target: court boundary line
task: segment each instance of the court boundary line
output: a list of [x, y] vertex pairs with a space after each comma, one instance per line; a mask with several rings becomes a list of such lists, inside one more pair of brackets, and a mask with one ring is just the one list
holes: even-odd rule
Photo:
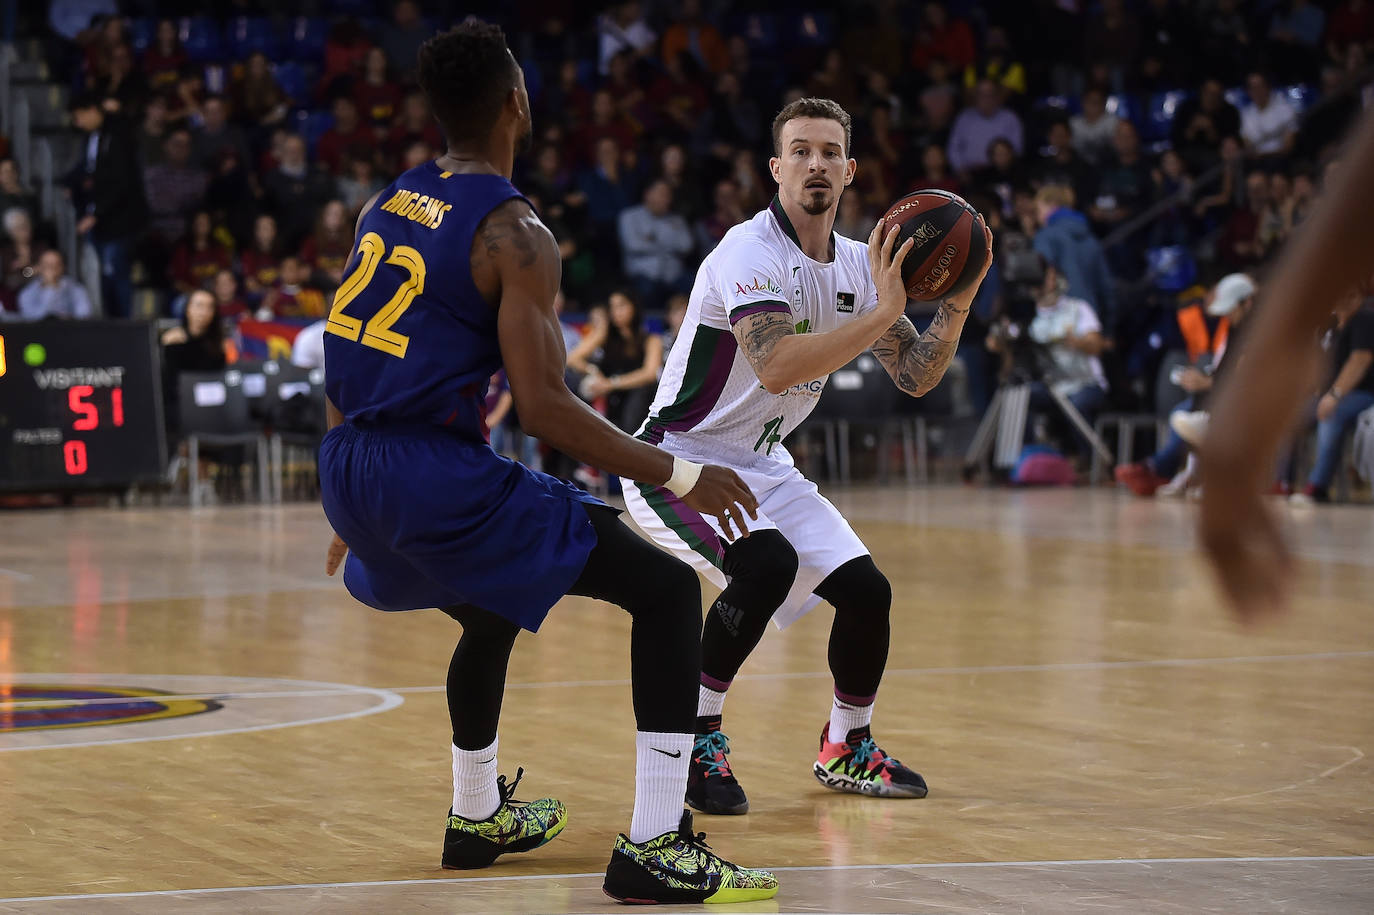
[[[70, 677], [86, 681], [68, 684], [74, 686], [103, 686], [118, 682], [122, 676], [134, 680], [154, 678], [205, 678], [222, 677], [229, 680], [296, 682], [308, 688], [300, 691], [279, 690], [272, 692], [294, 695], [335, 695], [348, 696], [369, 695], [382, 701], [369, 707], [336, 714], [283, 722], [276, 722], [174, 734], [114, 737], [73, 742], [22, 746], [0, 746], [0, 753], [10, 752], [69, 749], [145, 742], [190, 739], [266, 731], [347, 720], [385, 712], [400, 706], [405, 702], [404, 696], [388, 689], [330, 682], [274, 677], [251, 677], [232, 675], [198, 674], [120, 674], [56, 672], [23, 672], [23, 680], [0, 679], [0, 685], [24, 685], [28, 683], [41, 683], [42, 678]], [[147, 697], [119, 697], [120, 701], [127, 702], [141, 699], [155, 701], [179, 701], [201, 696], [214, 699], [249, 698], [253, 693], [220, 692], [213, 694], [165, 694]], [[95, 703], [100, 700], [71, 700], [71, 705], [82, 701]], [[2, 733], [25, 733], [20, 730]], [[54, 700], [36, 700], [49, 703]]]
[[[1020, 868], [1130, 865], [1146, 867], [1168, 864], [1241, 864], [1328, 863], [1374, 862], [1374, 855], [1350, 855], [1346, 856], [1262, 856], [1098, 859], [1069, 859], [1034, 861], [1008, 861], [841, 865], [784, 866], [769, 869], [778, 873], [828, 871], [970, 869], [1005, 867]], [[603, 871], [583, 873], [535, 874], [487, 877], [449, 878], [418, 878], [394, 880], [266, 885], [58, 895], [0, 898], [0, 904], [156, 897], [307, 890], [338, 889], [426, 885], [458, 885], [476, 882], [511, 882], [605, 877]]]
[[[981, 665], [957, 667], [898, 668], [886, 670], [885, 676], [970, 675], [997, 673], [1080, 671], [1182, 667], [1199, 667], [1230, 664], [1346, 660], [1374, 657], [1374, 650], [1278, 655], [1148, 659], [1011, 665]], [[328, 683], [323, 681], [294, 681], [310, 686], [327, 687], [318, 689], [176, 693], [145, 697], [153, 701], [188, 701], [299, 698], [314, 698], [365, 693], [420, 694], [446, 691], [444, 685], [381, 687]], [[630, 685], [630, 678], [611, 679], [546, 681], [506, 684], [506, 689], [552, 689], [621, 686]], [[739, 674], [735, 680], [772, 681], [831, 678], [830, 671]], [[77, 706], [127, 703], [140, 697], [100, 697], [102, 698], [59, 700], [65, 705]], [[0, 700], [0, 710], [46, 705], [58, 700], [44, 699]], [[0, 685], [25, 685], [16, 681], [0, 678]], [[121, 675], [109, 675], [115, 681], [121, 676], [164, 676], [147, 674]], [[55, 679], [72, 675], [58, 673], [50, 675]], [[235, 677], [239, 679], [285, 679], [270, 678]], [[71, 684], [74, 686], [111, 684]], [[25, 673], [34, 677], [49, 675]]]

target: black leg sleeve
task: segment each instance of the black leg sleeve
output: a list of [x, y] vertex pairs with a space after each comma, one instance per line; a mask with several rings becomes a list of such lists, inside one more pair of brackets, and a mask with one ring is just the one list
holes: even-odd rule
[[875, 696], [886, 664], [890, 638], [891, 585], [869, 556], [863, 556], [846, 563], [826, 578], [813, 592], [834, 606], [835, 612], [828, 648], [828, 657], [837, 693], [847, 701], [865, 705]]
[[731, 543], [726, 549], [724, 569], [731, 581], [712, 604], [705, 623], [702, 642], [702, 682], [712, 688], [725, 689], [761, 638], [773, 614], [784, 601], [794, 582], [798, 568], [798, 558], [795, 550], [782, 534], [774, 529], [767, 529]]
[[469, 605], [442, 609], [463, 626], [463, 633], [451, 659], [446, 686], [448, 706], [452, 724], [454, 745], [461, 749], [474, 750], [489, 746], [496, 738], [509, 657], [519, 630], [517, 625], [499, 616]]

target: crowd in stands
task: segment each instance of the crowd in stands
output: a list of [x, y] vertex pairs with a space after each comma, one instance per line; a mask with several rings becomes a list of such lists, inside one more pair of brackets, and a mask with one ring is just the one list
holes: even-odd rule
[[[935, 187], [962, 194], [986, 215], [997, 236], [997, 261], [960, 349], [974, 408], [985, 407], [998, 379], [998, 363], [980, 344], [1053, 274], [1059, 294], [1086, 304], [1091, 315], [1071, 309], [1082, 348], [1064, 354], [1102, 394], [1084, 395], [1089, 408], [1150, 408], [1160, 356], [1183, 336], [1174, 313], [1229, 273], [1261, 274], [1319, 195], [1344, 128], [1373, 101], [1374, 5], [1364, 0], [1099, 0], [808, 3], [782, 12], [773, 3], [694, 0], [663, 3], [457, 5], [446, 0], [314, 4], [318, 17], [286, 16], [260, 0], [237, 0], [229, 18], [157, 18], [191, 12], [183, 3], [129, 0], [119, 14], [49, 29], [54, 59], [67, 62], [78, 151], [65, 183], [102, 265], [102, 311], [128, 316], [134, 286], [156, 290], [159, 314], [176, 317], [196, 290], [209, 291], [229, 338], [242, 323], [320, 319], [343, 271], [359, 206], [401, 171], [435, 156], [445, 145], [413, 80], [416, 49], [434, 29], [471, 12], [503, 23], [526, 73], [534, 115], [534, 149], [517, 163], [516, 181], [559, 241], [568, 311], [579, 316], [611, 303], [575, 361], [611, 363], [587, 393], [638, 415], [645, 399], [606, 387], [616, 378], [637, 380], [652, 360], [639, 330], [643, 315], [658, 325], [674, 298], [689, 290], [696, 266], [728, 229], [768, 204], [774, 188], [767, 169], [772, 115], [784, 102], [808, 93], [833, 98], [853, 114], [858, 175], [841, 202], [836, 231], [861, 240], [891, 202], [914, 188]], [[36, 225], [33, 196], [8, 159], [0, 161], [0, 207], [4, 210], [3, 313], [12, 318], [57, 308], [74, 317], [89, 311], [38, 265], [51, 239]], [[21, 302], [24, 287], [41, 283], [45, 292]]]

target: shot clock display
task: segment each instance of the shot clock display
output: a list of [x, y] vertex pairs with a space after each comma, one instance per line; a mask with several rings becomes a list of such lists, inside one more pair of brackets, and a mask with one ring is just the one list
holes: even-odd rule
[[159, 359], [154, 329], [148, 322], [50, 321], [31, 323], [0, 323], [0, 490], [41, 490], [125, 486], [161, 476], [166, 458]]

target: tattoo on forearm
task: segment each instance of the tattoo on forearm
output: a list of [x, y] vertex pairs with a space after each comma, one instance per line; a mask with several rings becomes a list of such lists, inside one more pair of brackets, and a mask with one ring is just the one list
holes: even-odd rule
[[761, 372], [764, 364], [779, 340], [795, 332], [788, 315], [775, 312], [768, 312], [754, 316], [750, 321], [748, 329], [741, 340], [746, 357], [757, 373]]
[[927, 393], [942, 379], [957, 349], [958, 334], [948, 334], [952, 314], [963, 314], [960, 310], [942, 304], [937, 311], [931, 325], [924, 334], [918, 334], [908, 318], [902, 317], [874, 344], [871, 351], [888, 372], [900, 389], [909, 394], [917, 396]]

